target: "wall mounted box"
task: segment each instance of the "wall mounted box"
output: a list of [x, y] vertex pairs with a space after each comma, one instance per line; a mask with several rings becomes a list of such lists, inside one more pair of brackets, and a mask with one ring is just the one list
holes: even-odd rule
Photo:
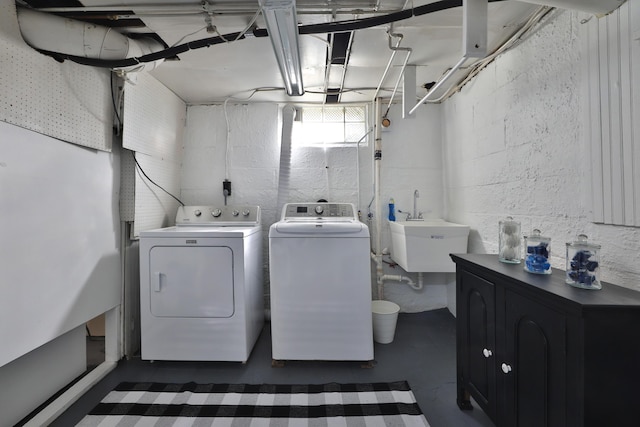
[[520, 265], [500, 263], [497, 255], [453, 254], [452, 258], [456, 264], [457, 332], [457, 403], [461, 409], [471, 409], [470, 396], [499, 427], [528, 426], [569, 427], [638, 426], [637, 387], [640, 382], [640, 326], [640, 292], [606, 283], [599, 292], [575, 288], [565, 284], [565, 272], [554, 268], [551, 275], [534, 275], [526, 273]]

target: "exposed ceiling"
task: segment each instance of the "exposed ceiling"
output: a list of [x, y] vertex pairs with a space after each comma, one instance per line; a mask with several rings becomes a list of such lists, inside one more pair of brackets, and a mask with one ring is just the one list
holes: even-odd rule
[[[227, 35], [248, 30], [244, 38], [221, 43], [180, 53], [166, 60], [149, 73], [189, 104], [220, 102], [230, 97], [240, 100], [288, 102], [354, 102], [371, 101], [380, 85], [379, 96], [391, 97], [397, 83], [408, 52], [398, 51], [384, 79], [385, 71], [392, 54], [390, 47], [400, 42], [400, 47], [412, 49], [407, 63], [416, 66], [416, 101], [427, 93], [426, 85], [437, 80], [461, 58], [463, 25], [461, 1], [403, 0], [296, 0], [300, 33], [311, 25], [348, 21], [356, 24], [367, 18], [384, 17], [429, 5], [447, 6], [442, 10], [361, 29], [336, 37], [332, 43], [349, 53], [346, 66], [331, 58], [331, 40], [328, 33], [301, 34], [300, 39], [305, 95], [301, 97], [289, 97], [282, 88], [283, 83], [268, 36], [253, 36], [255, 30], [265, 28], [257, 0], [205, 0], [201, 2], [178, 0], [68, 0], [55, 1], [34, 0], [18, 0], [17, 5], [27, 4], [33, 8], [67, 17], [110, 27], [119, 32], [132, 36], [153, 35], [167, 47], [184, 44], [191, 41]], [[493, 51], [519, 29], [540, 6], [511, 0], [490, 2], [488, 8], [488, 52]], [[339, 88], [335, 96], [327, 98], [326, 91]], [[402, 35], [390, 38], [389, 32]], [[400, 97], [401, 83], [396, 96]]]

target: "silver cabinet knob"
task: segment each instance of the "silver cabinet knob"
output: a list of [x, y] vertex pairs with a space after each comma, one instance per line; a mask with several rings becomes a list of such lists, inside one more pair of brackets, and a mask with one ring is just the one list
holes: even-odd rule
[[322, 214], [324, 210], [323, 206], [318, 205], [318, 206], [315, 207], [315, 211], [318, 215]]
[[239, 211], [237, 210], [233, 210], [232, 213], [233, 216], [236, 217], [239, 215]]
[[201, 216], [201, 212], [200, 210], [196, 210], [195, 209], [194, 214], [196, 217], [200, 217]]
[[509, 365], [505, 363], [502, 363], [501, 367], [502, 371], [506, 374], [512, 371], [512, 367]]
[[492, 356], [492, 351], [488, 349], [484, 348], [486, 349], [483, 349], [483, 354], [485, 358], [490, 358], [488, 357]]
[[211, 213], [213, 217], [217, 217], [216, 218], [221, 216], [222, 212], [220, 209], [214, 209]]
[[242, 215], [245, 216], [249, 216], [250, 212], [250, 210], [248, 209], [246, 209], [242, 211]]

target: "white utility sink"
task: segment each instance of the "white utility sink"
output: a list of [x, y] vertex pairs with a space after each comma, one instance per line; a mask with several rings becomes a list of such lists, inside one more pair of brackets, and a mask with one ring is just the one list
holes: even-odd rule
[[441, 219], [426, 220], [390, 221], [392, 244], [391, 258], [407, 272], [455, 272], [455, 265], [449, 256], [450, 253], [467, 253], [469, 226], [448, 222]]

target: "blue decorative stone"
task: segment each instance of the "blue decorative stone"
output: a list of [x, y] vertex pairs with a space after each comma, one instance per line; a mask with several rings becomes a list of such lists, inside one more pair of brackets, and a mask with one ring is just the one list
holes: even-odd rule
[[544, 273], [551, 268], [550, 264], [545, 256], [541, 255], [528, 255], [525, 259], [525, 264], [527, 268], [530, 272], [540, 273]]
[[567, 243], [567, 254], [566, 283], [573, 286], [586, 289], [600, 289], [601, 286], [597, 278], [597, 270], [599, 266], [597, 252], [600, 247], [599, 245], [587, 244], [587, 235], [579, 234], [576, 242]]
[[596, 278], [595, 274], [590, 274], [590, 272], [594, 272], [598, 266], [598, 262], [589, 260], [593, 254], [587, 250], [580, 250], [575, 253], [570, 263], [571, 271], [568, 272], [569, 278], [580, 284], [590, 286], [595, 282]]
[[528, 246], [527, 249], [527, 253], [542, 256], [548, 259], [549, 255], [547, 247], [549, 245], [546, 243], [542, 243], [542, 242], [535, 246]]
[[597, 269], [599, 265], [598, 262], [594, 261], [589, 261], [588, 263], [587, 261], [586, 267], [588, 271], [593, 272]]

